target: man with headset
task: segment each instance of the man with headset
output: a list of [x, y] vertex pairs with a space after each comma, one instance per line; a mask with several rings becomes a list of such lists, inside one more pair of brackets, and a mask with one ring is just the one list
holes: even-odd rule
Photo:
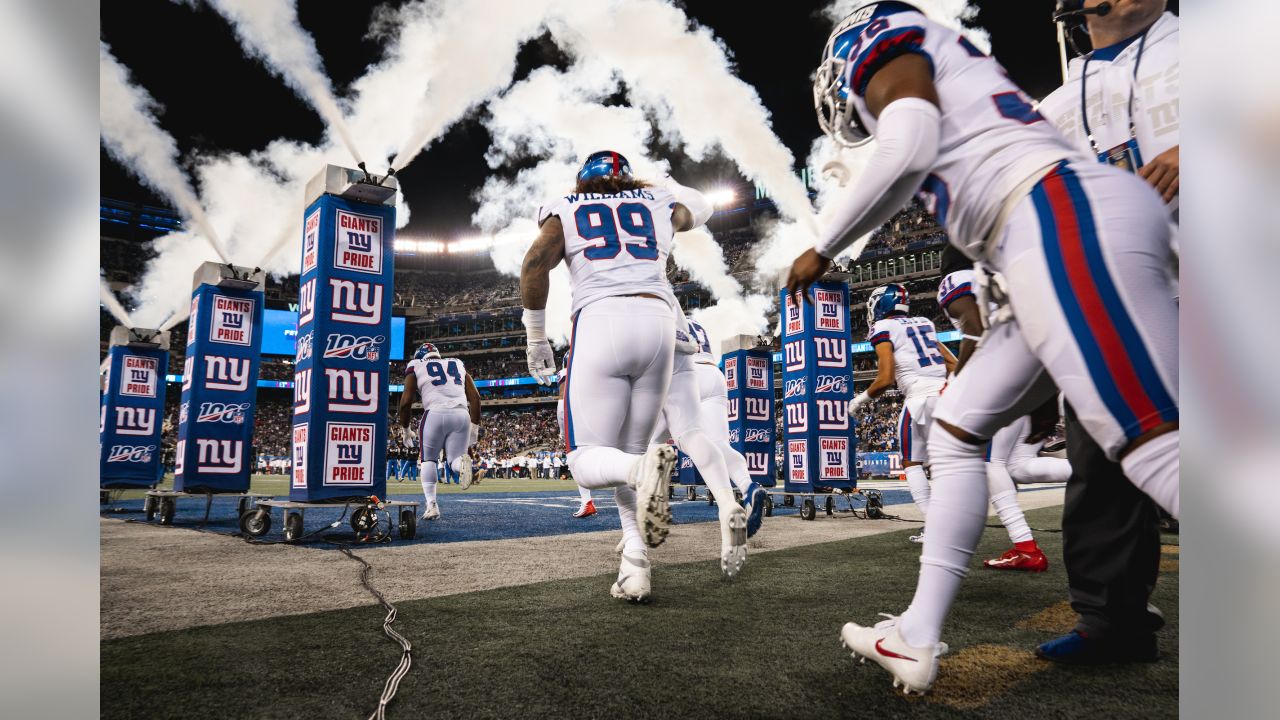
[[[1122, 167], [1144, 178], [1160, 193], [1175, 224], [1178, 216], [1179, 164], [1179, 110], [1178, 17], [1165, 11], [1167, 0], [1060, 0], [1053, 19], [1065, 23], [1074, 48], [1076, 33], [1087, 32], [1093, 49], [1070, 62], [1068, 81], [1042, 101], [1038, 110], [1069, 138], [1103, 162]], [[1155, 632], [1165, 623], [1158, 610], [1147, 602], [1158, 576], [1160, 544], [1158, 507], [1126, 478], [1119, 464], [1111, 461], [1080, 425], [1073, 408], [1066, 406], [1068, 457], [1074, 472], [1069, 479], [1063, 517], [1064, 563], [1067, 570], [1071, 605], [1080, 617], [1073, 632], [1039, 646], [1037, 656], [1059, 663], [1084, 664], [1155, 660], [1158, 656]]]

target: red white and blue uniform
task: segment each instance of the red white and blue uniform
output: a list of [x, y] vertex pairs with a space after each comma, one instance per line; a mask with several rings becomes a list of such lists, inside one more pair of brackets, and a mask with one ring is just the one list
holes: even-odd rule
[[903, 461], [928, 463], [927, 438], [934, 407], [946, 379], [945, 361], [937, 348], [936, 331], [934, 324], [926, 318], [895, 315], [880, 319], [869, 329], [868, 338], [873, 347], [881, 343], [890, 343], [894, 357], [895, 384], [905, 398], [898, 420], [899, 442]]
[[465, 387], [466, 371], [463, 363], [460, 359], [431, 357], [411, 360], [406, 369], [407, 381], [417, 383], [424, 411], [419, 425], [420, 451], [419, 460], [437, 462], [443, 448], [450, 463], [468, 451], [471, 420]]

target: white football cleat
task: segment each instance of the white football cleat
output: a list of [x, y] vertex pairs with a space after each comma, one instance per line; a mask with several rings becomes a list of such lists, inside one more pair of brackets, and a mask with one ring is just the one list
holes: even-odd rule
[[649, 560], [643, 555], [635, 555], [623, 554], [621, 560], [618, 578], [611, 588], [610, 592], [613, 597], [626, 600], [633, 603], [641, 603], [647, 601], [651, 592], [650, 569]]
[[625, 546], [625, 537], [620, 539], [615, 547], [614, 552], [616, 554], [620, 554], [624, 552]]
[[423, 520], [435, 520], [440, 518], [441, 514], [437, 503], [433, 501], [428, 503], [422, 517]]
[[650, 446], [644, 455], [633, 465], [627, 482], [637, 492], [637, 522], [643, 533], [646, 544], [650, 547], [658, 547], [664, 542], [669, 532], [672, 520], [668, 496], [670, 477], [678, 456], [670, 445], [656, 444]]
[[913, 543], [920, 544], [924, 544], [925, 534], [923, 528], [920, 533], [916, 535], [912, 535], [908, 537], [908, 541]]
[[721, 567], [723, 575], [727, 578], [733, 578], [740, 573], [747, 560], [747, 527], [748, 517], [746, 511], [739, 505], [733, 504], [727, 507], [721, 507], [720, 516], [720, 525], [722, 538]]
[[886, 615], [887, 619], [871, 627], [863, 627], [851, 622], [844, 625], [841, 631], [841, 643], [862, 664], [869, 659], [887, 670], [893, 677], [893, 688], [902, 687], [904, 694], [923, 694], [930, 690], [937, 677], [940, 656], [948, 651], [947, 645], [941, 642], [931, 647], [916, 648], [906, 644], [898, 629], [899, 617]]
[[469, 488], [473, 481], [473, 462], [469, 455], [464, 454], [459, 460], [460, 467], [458, 471], [459, 481], [459, 489], [464, 490]]

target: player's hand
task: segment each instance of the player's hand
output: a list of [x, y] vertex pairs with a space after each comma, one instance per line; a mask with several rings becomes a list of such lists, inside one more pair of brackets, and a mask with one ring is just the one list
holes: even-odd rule
[[1161, 195], [1165, 203], [1170, 203], [1179, 193], [1179, 172], [1180, 158], [1179, 146], [1175, 145], [1157, 156], [1138, 170], [1139, 176], [1148, 181]]
[[810, 286], [831, 268], [832, 261], [818, 254], [812, 247], [796, 259], [790, 271], [786, 285], [788, 293], [793, 296], [801, 293], [807, 301]]
[[416, 427], [411, 425], [403, 428], [406, 438], [405, 446], [414, 447], [418, 444], [418, 437]]
[[470, 424], [469, 439], [469, 445], [474, 446], [478, 441], [480, 426], [475, 423]]
[[552, 347], [548, 341], [544, 341], [530, 343], [527, 347], [527, 361], [530, 374], [540, 385], [550, 386], [556, 375], [556, 364]]
[[868, 393], [864, 391], [853, 398], [849, 403], [848, 410], [850, 415], [856, 414], [859, 409], [867, 404], [871, 399]]

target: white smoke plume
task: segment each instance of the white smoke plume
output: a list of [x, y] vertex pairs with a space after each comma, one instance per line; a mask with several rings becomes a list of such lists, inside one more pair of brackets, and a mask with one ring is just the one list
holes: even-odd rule
[[[179, 167], [177, 144], [173, 137], [160, 128], [155, 118], [156, 103], [145, 90], [131, 83], [128, 71], [116, 60], [105, 43], [100, 43], [100, 115], [102, 140], [109, 153], [138, 176], [145, 184], [171, 200], [182, 215], [195, 224], [223, 262], [230, 262], [225, 248], [209, 221], [188, 180]], [[201, 260], [210, 259], [202, 254]]]
[[[351, 135], [312, 37], [300, 24], [295, 0], [206, 0], [214, 9], [231, 23], [246, 53], [262, 60], [269, 70], [283, 79], [292, 89], [313, 106], [327, 124], [339, 137], [357, 163], [363, 160]], [[188, 4], [195, 0], [177, 0]]]
[[107, 310], [120, 324], [130, 328], [135, 326], [130, 316], [108, 285], [105, 279], [100, 278], [100, 302]]

